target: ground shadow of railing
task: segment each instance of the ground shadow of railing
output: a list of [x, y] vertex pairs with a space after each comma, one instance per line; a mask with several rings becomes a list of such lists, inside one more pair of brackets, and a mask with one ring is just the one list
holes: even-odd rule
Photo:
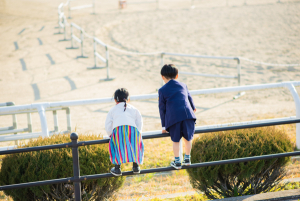
[[[72, 147], [73, 169], [73, 177], [58, 179], [40, 181], [24, 183], [0, 186], [0, 190], [7, 190], [30, 187], [53, 184], [73, 182], [74, 184], [74, 191], [76, 201], [81, 201], [81, 181], [104, 178], [115, 177], [110, 173], [88, 175], [80, 176], [80, 169], [78, 147], [81, 146], [94, 145], [108, 143], [109, 139], [96, 140], [90, 141], [84, 141], [78, 142], [78, 136], [75, 132], [70, 135], [72, 142], [68, 143], [35, 147], [16, 149], [12, 150], [0, 151], [0, 155], [3, 155], [19, 153], [35, 151], [63, 148], [68, 148]], [[199, 163], [192, 164], [189, 166], [183, 166], [182, 169], [194, 168], [212, 166], [230, 164], [237, 163], [260, 160], [264, 160], [269, 159], [285, 157], [296, 156], [300, 155], [300, 151], [295, 151], [293, 152], [265, 155], [250, 157], [232, 159], [216, 161]], [[258, 127], [271, 126], [277, 125], [288, 124], [300, 123], [300, 119], [294, 119], [292, 120], [286, 120], [273, 122], [261, 123], [250, 123], [247, 125], [230, 126], [224, 127], [203, 129], [199, 129], [195, 130], [195, 134], [199, 134], [203, 133], [242, 129]], [[172, 167], [163, 167], [161, 168], [157, 168], [141, 170], [140, 174], [144, 174], [151, 173], [168, 171], [177, 170]], [[143, 136], [143, 139], [150, 139], [167, 137], [170, 135], [167, 133], [158, 133], [160, 132], [149, 135]], [[122, 172], [123, 176], [135, 175], [132, 171]]]

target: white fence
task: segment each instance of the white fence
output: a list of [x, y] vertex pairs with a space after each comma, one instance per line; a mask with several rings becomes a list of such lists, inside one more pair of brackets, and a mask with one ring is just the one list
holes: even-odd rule
[[[24, 113], [37, 112], [39, 113], [42, 132], [38, 133], [28, 133], [24, 134], [10, 135], [0, 136], [0, 141], [8, 141], [19, 140], [24, 139], [35, 138], [39, 136], [47, 137], [51, 135], [56, 132], [49, 132], [47, 121], [45, 114], [45, 110], [54, 110], [66, 108], [73, 106], [96, 104], [106, 103], [115, 101], [110, 97], [109, 98], [78, 100], [57, 102], [43, 103], [38, 103], [25, 105], [5, 107], [6, 108], [0, 108], [0, 115], [17, 114]], [[190, 91], [191, 95], [212, 94], [220, 93], [237, 92], [252, 90], [268, 89], [275, 88], [286, 88], [290, 91], [295, 103], [296, 109], [296, 117], [300, 119], [300, 99], [296, 90], [295, 87], [300, 85], [300, 81], [295, 81], [293, 82], [287, 82], [268, 84], [253, 85], [245, 86], [241, 86], [221, 88], [194, 90]], [[159, 94], [155, 93], [156, 94], [139, 95], [131, 96], [131, 100], [157, 99]], [[296, 146], [300, 149], [300, 124], [296, 124]], [[204, 128], [216, 126], [223, 126], [235, 124], [236, 125], [245, 124], [250, 122], [237, 122], [228, 124], [205, 126], [196, 128]], [[68, 131], [72, 130], [70, 127], [71, 125], [70, 112], [67, 113], [68, 123]], [[267, 122], [275, 120], [261, 120], [254, 123], [262, 122]], [[151, 132], [146, 132], [142, 134], [144, 135], [151, 134]], [[283, 118], [288, 119], [294, 117]]]
[[69, 14], [68, 18], [71, 19], [71, 11], [76, 10], [87, 8], [93, 8], [93, 13], [91, 14], [95, 14], [95, 0], [92, 0], [91, 4], [81, 5], [82, 6], [71, 7], [71, 1], [76, 1], [74, 0], [68, 0], [66, 4], [64, 5], [68, 6], [68, 14]]
[[[94, 50], [94, 66], [92, 67], [88, 67], [88, 69], [101, 69], [106, 68], [107, 70], [107, 77], [104, 79], [99, 80], [101, 81], [110, 81], [116, 78], [110, 77], [109, 66], [109, 53], [108, 46], [104, 43], [95, 37], [93, 38]], [[97, 51], [97, 44], [98, 44], [105, 48], [105, 58], [100, 55]], [[106, 64], [105, 67], [98, 67], [97, 64], [97, 58], [101, 60], [102, 62]]]
[[[195, 76], [211, 77], [231, 79], [237, 79], [238, 86], [242, 85], [241, 84], [241, 60], [242, 60], [254, 63], [258, 63], [263, 65], [284, 66], [288, 67], [289, 66], [300, 66], [300, 64], [274, 64], [257, 61], [249, 59], [242, 57], [234, 56], [216, 56], [202, 55], [186, 54], [176, 53], [162, 52], [144, 53], [125, 51], [109, 45], [103, 42], [97, 38], [91, 36], [84, 31], [81, 27], [74, 23], [71, 23], [71, 30], [70, 34], [71, 42], [71, 47], [66, 49], [76, 49], [79, 47], [74, 47], [73, 40], [75, 40], [81, 44], [81, 55], [76, 58], [87, 58], [87, 56], [84, 56], [83, 48], [84, 40], [84, 35], [93, 40], [94, 52], [94, 67], [88, 67], [88, 69], [101, 69], [106, 68], [107, 72], [106, 79], [101, 79], [101, 81], [109, 81], [115, 79], [110, 77], [109, 70], [109, 49], [123, 53], [127, 54], [136, 55], [148, 56], [153, 55], [161, 55], [161, 66], [164, 65], [164, 57], [167, 56], [189, 57], [198, 58], [208, 59], [225, 60], [237, 60], [237, 74], [235, 75], [206, 74], [201, 73], [189, 72], [178, 72], [181, 74], [185, 74]], [[68, 24], [64, 15], [63, 10], [63, 5], [70, 5], [70, 0], [65, 4], [61, 4], [58, 6], [59, 20], [59, 27], [64, 29], [64, 33], [65, 35], [62, 41], [69, 40], [66, 37], [66, 27]], [[97, 43], [105, 47], [106, 54], [106, 58], [102, 57], [96, 50]], [[106, 63], [105, 67], [97, 67], [97, 58]], [[75, 35], [73, 31], [73, 26], [80, 31], [80, 38]], [[235, 97], [238, 98], [245, 93], [241, 93]]]

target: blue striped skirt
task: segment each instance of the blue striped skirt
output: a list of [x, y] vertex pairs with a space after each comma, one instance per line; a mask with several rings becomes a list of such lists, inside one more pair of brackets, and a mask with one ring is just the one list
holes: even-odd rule
[[116, 165], [120, 165], [123, 163], [134, 162], [140, 164], [144, 163], [143, 162], [144, 154], [144, 145], [142, 139], [141, 133], [139, 132], [137, 128], [131, 126], [125, 125], [117, 127], [113, 130], [113, 131], [109, 144], [110, 159], [112, 163]]

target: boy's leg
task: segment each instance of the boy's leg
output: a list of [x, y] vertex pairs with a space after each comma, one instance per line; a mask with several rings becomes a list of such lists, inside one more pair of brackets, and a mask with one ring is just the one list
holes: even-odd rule
[[190, 155], [192, 146], [192, 141], [195, 130], [195, 121], [193, 119], [189, 119], [184, 121], [183, 129], [185, 145], [185, 154], [183, 162], [183, 165], [190, 165], [191, 163]]
[[177, 142], [173, 142], [173, 152], [175, 157], [179, 157], [179, 151], [180, 147], [179, 144], [181, 143]]
[[179, 155], [180, 154], [179, 151], [180, 147], [179, 144], [180, 144], [179, 142], [181, 138], [181, 132], [180, 134], [181, 128], [181, 124], [180, 122], [173, 125], [169, 128], [168, 128], [171, 138], [171, 139], [173, 142], [173, 151], [175, 158], [175, 160], [171, 162], [171, 166], [175, 168], [176, 169], [181, 169], [181, 161]]
[[185, 153], [186, 155], [190, 155], [191, 150], [192, 146], [192, 140], [188, 141], [184, 138], [185, 146]]

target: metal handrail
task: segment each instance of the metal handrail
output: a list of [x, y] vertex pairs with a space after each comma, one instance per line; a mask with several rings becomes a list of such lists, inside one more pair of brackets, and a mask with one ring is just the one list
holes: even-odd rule
[[[110, 173], [99, 174], [80, 176], [79, 172], [80, 172], [78, 147], [83, 146], [99, 144], [108, 143], [109, 139], [88, 141], [82, 142], [78, 142], [78, 136], [76, 133], [72, 133], [70, 137], [72, 141], [71, 143], [66, 143], [62, 144], [33, 147], [17, 149], [14, 150], [0, 151], [0, 155], [28, 152], [62, 148], [68, 148], [72, 147], [73, 168], [73, 172], [74, 176], [65, 178], [32, 182], [0, 186], [0, 190], [6, 190], [22, 188], [45, 185], [55, 184], [59, 183], [63, 183], [74, 182], [75, 196], [76, 201], [81, 201], [81, 181], [104, 178], [115, 177]], [[190, 166], [185, 166], [181, 169], [186, 169], [219, 165], [230, 164], [250, 161], [261, 160], [293, 156], [297, 156], [300, 155], [300, 151], [294, 151], [296, 152], [291, 152], [258, 156], [241, 158], [223, 160], [191, 164]], [[232, 126], [216, 128], [202, 129], [195, 130], [195, 134], [232, 130], [249, 128], [258, 127], [278, 125], [287, 124], [300, 123], [300, 119], [294, 119], [292, 120], [288, 120], [272, 122], [262, 123], [255, 123], [247, 125]], [[153, 173], [158, 172], [171, 171], [176, 170], [172, 167], [163, 167], [161, 168], [147, 169], [140, 172], [142, 174]], [[167, 133], [160, 133], [156, 134], [143, 136], [143, 139], [151, 139], [156, 138], [167, 137], [170, 135]], [[121, 173], [125, 176], [133, 175], [133, 172], [130, 171]]]

